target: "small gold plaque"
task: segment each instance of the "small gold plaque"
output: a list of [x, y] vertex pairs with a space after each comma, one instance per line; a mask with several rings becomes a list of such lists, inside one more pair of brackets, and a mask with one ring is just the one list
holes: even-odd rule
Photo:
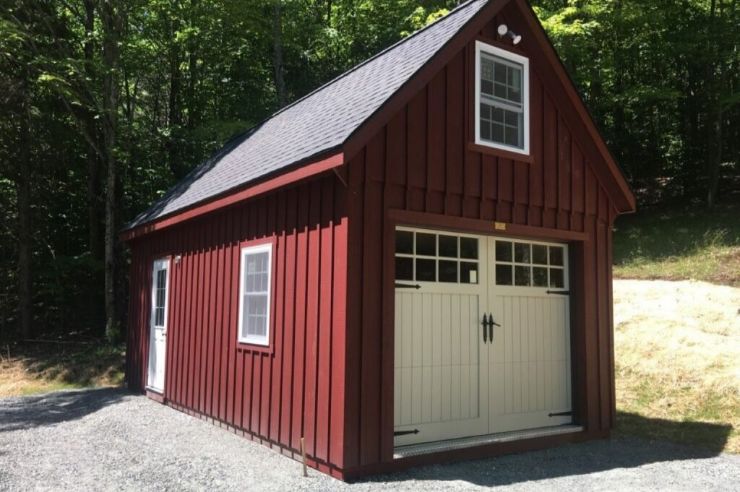
[[498, 231], [506, 231], [507, 227], [506, 223], [500, 222], [494, 222], [494, 229]]

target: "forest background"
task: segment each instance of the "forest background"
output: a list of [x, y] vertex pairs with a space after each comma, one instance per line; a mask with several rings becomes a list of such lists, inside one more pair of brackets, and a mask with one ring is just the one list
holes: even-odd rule
[[[0, 339], [120, 339], [125, 328], [128, 256], [116, 235], [123, 226], [234, 134], [239, 133], [349, 68], [456, 7], [457, 1], [441, 0], [0, 0]], [[740, 54], [738, 48], [740, 13], [736, 0], [534, 0], [532, 4], [637, 195], [641, 210], [692, 209], [735, 215], [740, 197]]]

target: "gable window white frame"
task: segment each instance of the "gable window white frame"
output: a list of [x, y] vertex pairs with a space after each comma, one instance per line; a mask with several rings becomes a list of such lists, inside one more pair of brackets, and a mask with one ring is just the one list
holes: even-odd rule
[[[515, 53], [478, 41], [476, 45], [475, 80], [475, 144], [526, 155], [530, 153], [529, 119], [529, 59]], [[484, 70], [487, 77], [484, 89], [482, 77]]]
[[270, 342], [271, 303], [272, 257], [273, 245], [270, 243], [251, 246], [241, 248], [240, 265], [239, 313], [238, 342], [243, 343], [264, 346], [269, 346]]

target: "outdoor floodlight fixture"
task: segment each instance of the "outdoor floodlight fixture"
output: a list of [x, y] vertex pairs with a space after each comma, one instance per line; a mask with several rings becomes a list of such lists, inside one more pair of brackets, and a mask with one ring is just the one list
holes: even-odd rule
[[514, 45], [519, 44], [522, 38], [521, 35], [519, 35], [510, 30], [506, 24], [499, 24], [497, 31], [500, 37], [509, 37]]

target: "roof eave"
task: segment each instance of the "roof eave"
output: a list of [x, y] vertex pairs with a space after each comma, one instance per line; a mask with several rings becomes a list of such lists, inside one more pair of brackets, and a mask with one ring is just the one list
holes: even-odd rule
[[135, 225], [120, 232], [119, 239], [123, 242], [128, 242], [144, 236], [205, 215], [280, 188], [309, 178], [341, 166], [345, 163], [344, 153], [335, 149], [305, 163], [297, 163], [281, 172], [258, 182], [251, 182], [242, 187], [230, 190], [223, 194], [206, 199], [191, 206], [140, 224]]

